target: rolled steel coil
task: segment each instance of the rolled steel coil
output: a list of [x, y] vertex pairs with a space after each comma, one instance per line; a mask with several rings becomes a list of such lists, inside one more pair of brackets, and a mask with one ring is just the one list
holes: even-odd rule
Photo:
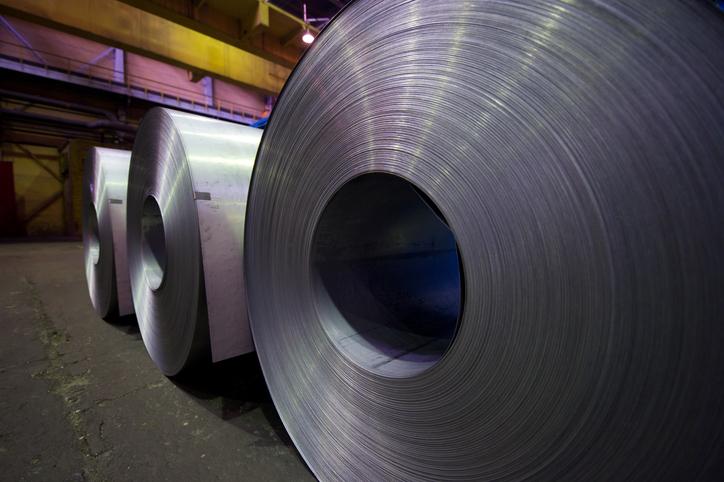
[[724, 20], [708, 3], [692, 1], [633, 2], [620, 0], [456, 1], [357, 0], [344, 9], [315, 40], [288, 80], [265, 131], [255, 167], [247, 212], [245, 259], [253, 336], [271, 395], [288, 432], [315, 475], [324, 480], [715, 480], [724, 473], [724, 295]]
[[85, 161], [83, 184], [83, 224], [82, 228], [85, 272], [90, 296], [94, 309], [102, 318], [112, 319], [134, 313], [130, 287], [126, 251], [126, 201], [127, 183], [131, 151], [94, 147], [89, 150]]
[[148, 112], [139, 127], [132, 154], [128, 191], [128, 253], [132, 293], [141, 335], [151, 358], [166, 375], [175, 375], [194, 362], [205, 360], [218, 361], [254, 350], [248, 323], [243, 275], [242, 247], [246, 200], [250, 176], [261, 135], [261, 130], [160, 108]]

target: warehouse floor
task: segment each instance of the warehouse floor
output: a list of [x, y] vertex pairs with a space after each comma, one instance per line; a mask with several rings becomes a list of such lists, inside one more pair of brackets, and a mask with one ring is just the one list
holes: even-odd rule
[[203, 369], [182, 381], [172, 381], [163, 376], [148, 357], [133, 317], [113, 326], [96, 317], [89, 300], [83, 270], [81, 243], [0, 244], [0, 321], [3, 333], [0, 343], [0, 480], [314, 480], [286, 434], [267, 392], [254, 354]]

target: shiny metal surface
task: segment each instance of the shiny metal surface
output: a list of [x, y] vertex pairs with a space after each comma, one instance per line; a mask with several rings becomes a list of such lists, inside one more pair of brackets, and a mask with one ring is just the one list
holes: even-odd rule
[[[724, 223], [724, 89], [724, 21], [706, 2], [552, 1], [424, 1], [358, 0], [342, 11], [320, 35], [290, 77], [266, 129], [253, 177], [247, 214], [245, 257], [251, 324], [259, 357], [272, 397], [289, 434], [316, 476], [322, 480], [716, 480], [724, 471], [724, 350]], [[355, 179], [383, 172], [418, 188], [449, 227], [460, 257], [461, 315], [448, 347], [426, 367], [385, 371], [398, 352], [370, 336], [402, 327], [399, 305], [375, 292], [375, 269], [368, 267], [380, 249], [395, 263], [420, 246], [444, 243], [427, 221], [415, 220], [412, 199], [398, 206], [401, 187], [372, 185], [352, 196]], [[391, 268], [386, 283], [404, 295], [420, 295], [421, 305], [405, 337], [431, 321], [423, 302], [431, 299], [400, 266]], [[398, 213], [377, 223], [368, 215], [380, 205]], [[435, 292], [451, 283], [427, 284]], [[366, 331], [355, 316], [376, 329]]]
[[148, 113], [141, 124], [134, 146], [129, 180], [128, 201], [128, 229], [129, 263], [133, 296], [142, 337], [150, 355], [164, 373], [174, 375], [195, 361], [208, 358], [218, 361], [252, 351], [253, 345], [248, 324], [242, 260], [244, 220], [249, 180], [261, 134], [261, 130], [164, 109], [157, 108]]
[[95, 310], [102, 318], [112, 318], [133, 313], [133, 308], [126, 255], [126, 198], [128, 174], [131, 155], [130, 151], [93, 147], [89, 152], [84, 168], [83, 193], [83, 238], [85, 271], [90, 297]]

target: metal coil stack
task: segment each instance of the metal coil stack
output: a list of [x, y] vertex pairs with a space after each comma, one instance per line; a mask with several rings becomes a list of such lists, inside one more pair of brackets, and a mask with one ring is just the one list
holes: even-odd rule
[[261, 134], [258, 129], [158, 108], [145, 115], [135, 140], [128, 183], [128, 239], [131, 286], [140, 330], [149, 354], [159, 368], [167, 375], [175, 375], [194, 362], [207, 359], [218, 361], [254, 350], [247, 317], [242, 255], [246, 200], [250, 177]]
[[270, 392], [291, 438], [316, 476], [325, 480], [715, 480], [723, 472], [724, 394], [724, 296], [724, 189], [724, 28], [705, 2], [552, 1], [427, 1], [357, 0], [340, 13], [319, 36], [290, 77], [268, 124], [256, 163], [246, 219], [245, 260], [253, 335]]
[[290, 77], [264, 131], [160, 108], [149, 111], [139, 128], [132, 153], [95, 148], [85, 169], [84, 261], [93, 306], [103, 318], [135, 310], [146, 349], [162, 372], [173, 377], [200, 360], [218, 361], [256, 350], [273, 400], [287, 431], [314, 474], [321, 480], [716, 480], [724, 471], [724, 296], [724, 189], [724, 28], [707, 2], [556, 1], [431, 1], [357, 0], [345, 8], [321, 33]]
[[101, 318], [112, 319], [133, 313], [126, 252], [126, 200], [128, 176], [131, 152], [114, 149], [95, 147], [90, 149], [85, 162], [83, 192], [83, 244], [85, 272], [90, 298], [96, 312]]

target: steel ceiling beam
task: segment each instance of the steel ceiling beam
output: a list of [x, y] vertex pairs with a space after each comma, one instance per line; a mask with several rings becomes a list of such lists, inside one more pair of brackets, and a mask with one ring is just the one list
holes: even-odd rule
[[49, 2], [45, 0], [0, 0], [0, 12], [8, 14], [108, 44], [186, 68], [196, 70], [265, 92], [274, 94], [279, 93], [289, 73], [290, 69], [207, 35], [117, 0], [66, 0], [62, 2]]
[[[284, 44], [280, 39], [285, 38], [293, 31], [305, 28], [303, 20], [275, 5], [264, 0], [193, 0], [189, 11], [188, 0], [119, 0], [129, 5], [217, 39], [263, 58], [291, 69], [295, 66], [305, 47], [300, 41], [295, 44]], [[312, 25], [311, 30], [316, 34], [319, 30]]]
[[14, 37], [24, 45], [39, 62], [43, 64], [47, 64], [47, 61], [36, 51], [32, 45], [6, 18], [0, 15], [0, 21], [11, 33]]
[[216, 101], [214, 105], [206, 105], [176, 96], [165, 95], [161, 92], [146, 89], [132, 85], [117, 84], [85, 75], [35, 65], [7, 58], [0, 58], [0, 69], [11, 70], [50, 79], [93, 88], [126, 96], [141, 99], [155, 104], [164, 105], [172, 108], [196, 113], [238, 123], [251, 124], [257, 119], [256, 114], [239, 110], [240, 106]]

